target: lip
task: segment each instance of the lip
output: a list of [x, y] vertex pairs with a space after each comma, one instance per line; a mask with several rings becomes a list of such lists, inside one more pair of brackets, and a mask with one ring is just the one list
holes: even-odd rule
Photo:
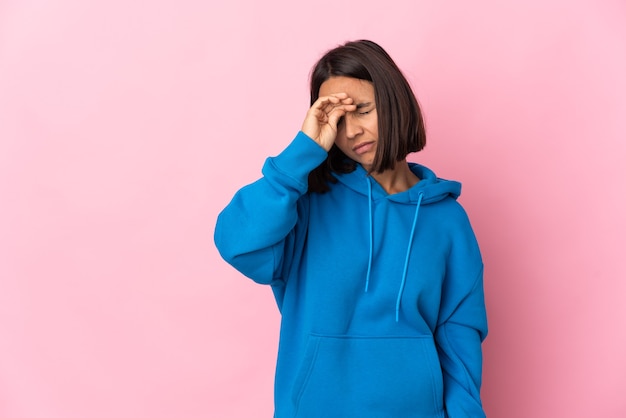
[[363, 142], [356, 145], [352, 148], [353, 152], [360, 155], [370, 151], [372, 150], [375, 143], [375, 141], [372, 141], [368, 142]]

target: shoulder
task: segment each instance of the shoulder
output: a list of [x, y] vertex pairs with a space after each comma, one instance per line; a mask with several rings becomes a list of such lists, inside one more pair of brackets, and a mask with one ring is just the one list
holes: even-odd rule
[[427, 205], [437, 216], [447, 220], [449, 222], [460, 223], [462, 224], [469, 223], [469, 218], [465, 209], [460, 202], [457, 201], [455, 197], [449, 196], [437, 202]]

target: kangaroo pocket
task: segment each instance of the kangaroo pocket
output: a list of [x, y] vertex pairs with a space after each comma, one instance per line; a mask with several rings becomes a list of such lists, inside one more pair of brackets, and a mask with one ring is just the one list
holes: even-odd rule
[[435, 346], [432, 337], [366, 337], [310, 335], [306, 352], [293, 389], [293, 400], [299, 417], [319, 416], [334, 417], [358, 416], [363, 417], [443, 417], [443, 387], [441, 370]]

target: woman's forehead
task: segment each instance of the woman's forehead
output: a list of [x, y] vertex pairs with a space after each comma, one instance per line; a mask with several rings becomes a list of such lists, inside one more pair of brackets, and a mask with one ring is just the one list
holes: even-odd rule
[[370, 81], [341, 76], [336, 76], [330, 78], [321, 84], [319, 92], [319, 96], [325, 96], [340, 93], [345, 93], [356, 101], [374, 101], [374, 92], [373, 85]]

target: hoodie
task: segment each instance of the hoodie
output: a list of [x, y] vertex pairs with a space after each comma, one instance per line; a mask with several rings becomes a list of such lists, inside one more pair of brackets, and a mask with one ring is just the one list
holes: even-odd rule
[[460, 194], [461, 183], [441, 179], [425, 166], [409, 163], [411, 169], [421, 181], [405, 192], [389, 195], [359, 164], [354, 172], [334, 175], [338, 180], [327, 193], [308, 193], [308, 174], [326, 159], [327, 152], [300, 131], [283, 152], [266, 160], [261, 179], [239, 190], [218, 217], [214, 235], [216, 246], [225, 260], [253, 281], [271, 286], [281, 315], [281, 328], [275, 379], [275, 418], [306, 417], [484, 417], [480, 396], [482, 361], [481, 343], [488, 333], [483, 290], [483, 266], [478, 245], [466, 214], [456, 199]]

